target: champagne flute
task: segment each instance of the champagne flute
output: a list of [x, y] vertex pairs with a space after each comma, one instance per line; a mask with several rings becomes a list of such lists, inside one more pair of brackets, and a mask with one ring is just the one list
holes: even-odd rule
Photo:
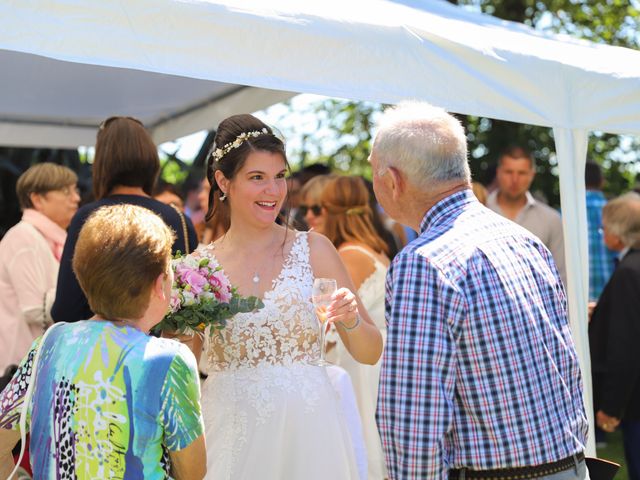
[[331, 303], [333, 294], [337, 289], [337, 283], [335, 279], [321, 278], [316, 278], [313, 284], [312, 297], [312, 301], [315, 308], [317, 318], [319, 323], [320, 333], [320, 359], [312, 363], [315, 365], [321, 366], [332, 365], [325, 359], [326, 349], [325, 341], [327, 328], [326, 322], [327, 320], [327, 308]]

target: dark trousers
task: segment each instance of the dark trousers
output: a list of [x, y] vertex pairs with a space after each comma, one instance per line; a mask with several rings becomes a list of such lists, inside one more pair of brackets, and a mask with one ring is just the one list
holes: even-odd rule
[[627, 465], [629, 480], [640, 480], [640, 420], [633, 421], [623, 420], [621, 425], [623, 436], [625, 454]]

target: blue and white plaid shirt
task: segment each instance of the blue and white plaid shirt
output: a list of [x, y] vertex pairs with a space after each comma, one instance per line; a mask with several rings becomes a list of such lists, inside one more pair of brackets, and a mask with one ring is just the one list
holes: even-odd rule
[[391, 479], [447, 479], [449, 469], [465, 467], [477, 470], [537, 465], [555, 461], [584, 450], [588, 426], [583, 404], [581, 374], [567, 319], [565, 292], [549, 252], [540, 241], [524, 229], [483, 207], [468, 189], [445, 198], [428, 211], [421, 224], [421, 235], [396, 256], [388, 272], [386, 290], [388, 334], [381, 371], [377, 418]]
[[607, 201], [602, 192], [589, 190], [586, 193], [586, 202], [588, 229], [589, 265], [589, 299], [592, 301], [597, 301], [603, 289], [614, 270], [617, 253], [610, 250], [605, 246], [604, 241], [603, 233], [601, 229], [602, 225], [602, 210]]

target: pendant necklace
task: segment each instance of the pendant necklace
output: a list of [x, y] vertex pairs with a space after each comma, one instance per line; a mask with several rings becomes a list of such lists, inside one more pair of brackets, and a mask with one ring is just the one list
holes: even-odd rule
[[273, 257], [271, 257], [267, 256], [267, 261], [262, 263], [262, 265], [254, 271], [252, 279], [253, 287], [255, 292], [257, 292], [257, 289], [261, 279], [261, 275], [260, 274], [265, 268], [269, 263], [271, 261], [273, 261]]

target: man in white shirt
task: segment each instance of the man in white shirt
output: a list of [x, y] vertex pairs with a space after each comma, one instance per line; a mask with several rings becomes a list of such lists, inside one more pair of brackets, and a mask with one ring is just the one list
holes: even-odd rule
[[563, 282], [566, 287], [566, 275], [562, 223], [561, 218], [558, 212], [545, 204], [534, 199], [529, 190], [535, 176], [535, 162], [532, 155], [523, 148], [515, 146], [507, 149], [499, 156], [496, 174], [498, 189], [491, 193], [487, 200], [487, 207], [522, 226], [538, 237], [551, 252]]

